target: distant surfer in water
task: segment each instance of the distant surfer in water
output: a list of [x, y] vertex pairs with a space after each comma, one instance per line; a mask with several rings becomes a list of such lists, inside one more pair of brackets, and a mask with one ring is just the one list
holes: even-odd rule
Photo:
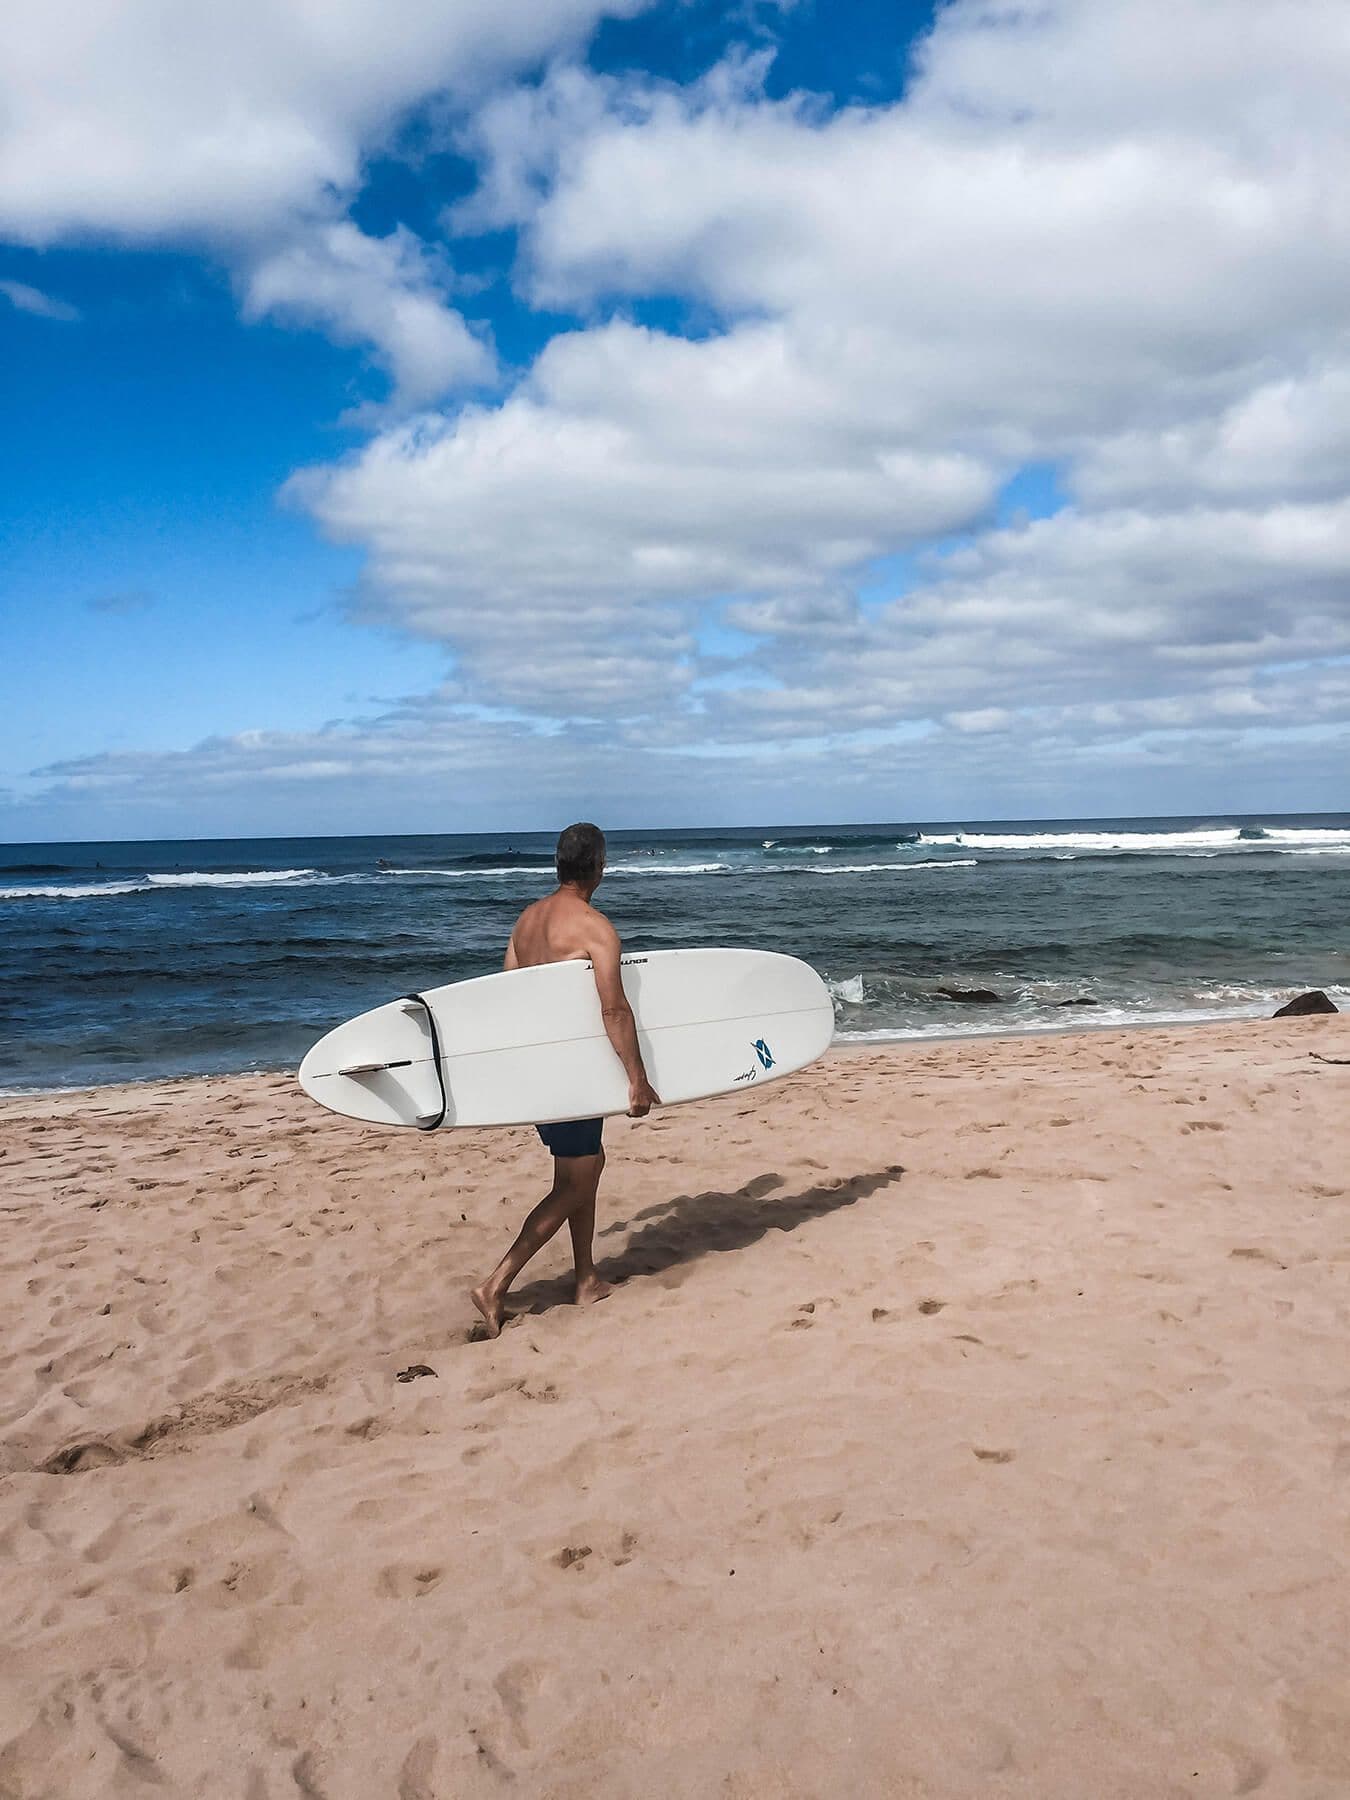
[[[629, 1117], [644, 1117], [659, 1100], [646, 1076], [633, 1015], [621, 983], [621, 942], [612, 924], [590, 902], [605, 872], [605, 837], [595, 824], [577, 823], [565, 828], [556, 848], [557, 890], [524, 910], [511, 933], [504, 964], [507, 971], [571, 960], [589, 960], [593, 968], [605, 1029], [629, 1080]], [[593, 1247], [597, 1188], [605, 1163], [602, 1141], [603, 1118], [537, 1126], [539, 1136], [554, 1158], [553, 1186], [530, 1214], [502, 1262], [471, 1296], [492, 1338], [500, 1334], [508, 1289], [530, 1259], [567, 1221], [572, 1238], [578, 1304], [588, 1305], [607, 1296], [611, 1291], [594, 1270]]]

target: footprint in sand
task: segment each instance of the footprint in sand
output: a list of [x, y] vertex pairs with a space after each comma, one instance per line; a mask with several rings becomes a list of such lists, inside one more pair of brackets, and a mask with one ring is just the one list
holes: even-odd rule
[[344, 1427], [347, 1435], [365, 1442], [383, 1435], [389, 1430], [389, 1423], [376, 1415], [367, 1415]]
[[421, 1598], [439, 1586], [444, 1576], [444, 1570], [437, 1566], [418, 1567], [414, 1565], [391, 1565], [381, 1570], [377, 1578], [377, 1590], [382, 1597], [403, 1600]]
[[399, 1770], [397, 1789], [397, 1800], [435, 1800], [435, 1790], [432, 1783], [439, 1746], [436, 1737], [428, 1735], [418, 1739], [408, 1752]]
[[539, 1693], [544, 1683], [546, 1671], [542, 1665], [526, 1661], [518, 1661], [505, 1666], [495, 1679], [493, 1685], [509, 1722], [512, 1733], [518, 1746], [524, 1749], [530, 1748], [530, 1738], [527, 1726], [527, 1717], [530, 1703]]
[[125, 1460], [123, 1452], [103, 1441], [92, 1440], [72, 1445], [53, 1455], [40, 1465], [44, 1472], [52, 1474], [68, 1474], [119, 1463]]

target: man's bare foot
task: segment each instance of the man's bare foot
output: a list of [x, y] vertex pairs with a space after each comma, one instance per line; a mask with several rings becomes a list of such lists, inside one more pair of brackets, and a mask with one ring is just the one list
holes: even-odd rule
[[588, 1306], [609, 1296], [613, 1291], [611, 1286], [603, 1281], [596, 1273], [577, 1279], [575, 1294], [576, 1305]]
[[504, 1318], [504, 1301], [492, 1291], [489, 1282], [482, 1285], [472, 1290], [470, 1296], [473, 1303], [485, 1322], [488, 1338], [496, 1339], [500, 1334]]

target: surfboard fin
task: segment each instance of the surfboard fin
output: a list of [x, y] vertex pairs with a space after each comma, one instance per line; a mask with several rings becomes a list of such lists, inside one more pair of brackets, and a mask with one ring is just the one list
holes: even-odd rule
[[336, 1072], [339, 1076], [356, 1076], [411, 1066], [412, 1059], [403, 1059], [398, 1061], [386, 1062], [377, 1062], [340, 1067]]

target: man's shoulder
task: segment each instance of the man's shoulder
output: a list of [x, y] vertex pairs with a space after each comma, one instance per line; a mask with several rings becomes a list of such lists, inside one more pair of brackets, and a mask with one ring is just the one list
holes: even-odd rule
[[584, 906], [584, 921], [587, 932], [594, 942], [609, 945], [617, 944], [619, 940], [617, 930], [605, 914], [588, 902]]

